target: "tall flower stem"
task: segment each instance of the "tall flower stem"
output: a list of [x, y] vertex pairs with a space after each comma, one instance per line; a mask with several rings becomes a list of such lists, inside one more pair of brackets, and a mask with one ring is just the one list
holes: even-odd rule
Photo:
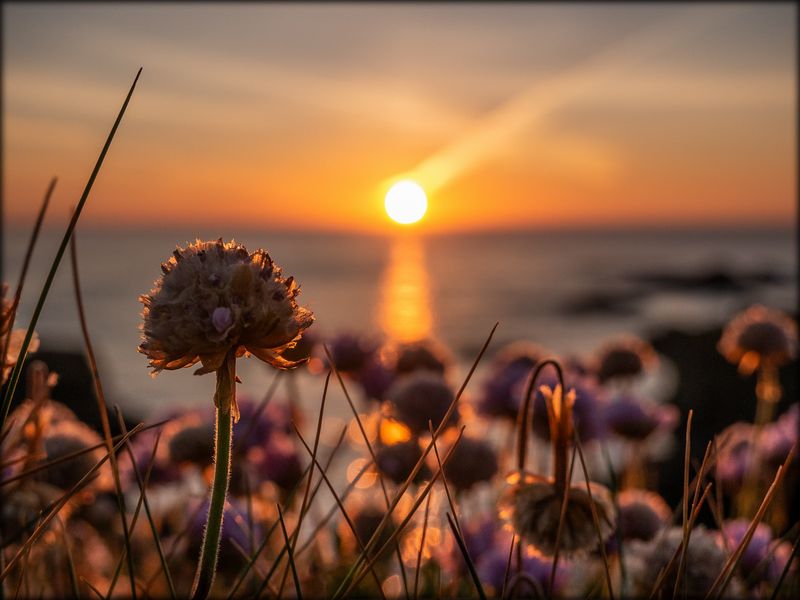
[[230, 478], [231, 468], [233, 414], [236, 402], [235, 397], [235, 351], [230, 351], [221, 368], [216, 371], [217, 379], [215, 396], [216, 414], [214, 462], [215, 468], [206, 527], [192, 596], [193, 600], [204, 600], [208, 595], [214, 580], [218, 557], [225, 503]]

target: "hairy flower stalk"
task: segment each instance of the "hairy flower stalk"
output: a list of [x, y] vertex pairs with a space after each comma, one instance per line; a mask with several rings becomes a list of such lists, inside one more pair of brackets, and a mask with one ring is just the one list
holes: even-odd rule
[[215, 406], [214, 474], [206, 526], [192, 597], [199, 600], [207, 597], [213, 584], [217, 563], [225, 503], [231, 472], [232, 428], [239, 416], [235, 393], [237, 357], [251, 354], [279, 369], [293, 368], [306, 361], [287, 361], [280, 354], [296, 345], [304, 330], [313, 322], [313, 313], [297, 305], [298, 286], [292, 277], [285, 279], [266, 251], [260, 250], [250, 253], [237, 242], [224, 243], [220, 239], [215, 242], [196, 242], [183, 249], [179, 247], [162, 267], [163, 274], [150, 293], [139, 298], [144, 305], [143, 341], [138, 350], [147, 355], [154, 373], [202, 364], [195, 374], [216, 373]]

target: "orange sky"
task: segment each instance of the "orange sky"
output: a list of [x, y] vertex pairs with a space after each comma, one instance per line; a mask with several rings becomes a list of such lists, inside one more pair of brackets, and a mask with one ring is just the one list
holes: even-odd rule
[[144, 66], [141, 81], [82, 218], [90, 226], [228, 225], [373, 231], [396, 229], [384, 214], [382, 193], [388, 180], [407, 172], [429, 191], [429, 212], [417, 228], [425, 232], [558, 226], [765, 225], [795, 223], [796, 139], [796, 10], [793, 4], [625, 5], [477, 4], [407, 5], [151, 4], [25, 5], [4, 3], [4, 205], [9, 226], [28, 226], [51, 175], [60, 177], [50, 220], [63, 221], [68, 207], [75, 203], [137, 67]]

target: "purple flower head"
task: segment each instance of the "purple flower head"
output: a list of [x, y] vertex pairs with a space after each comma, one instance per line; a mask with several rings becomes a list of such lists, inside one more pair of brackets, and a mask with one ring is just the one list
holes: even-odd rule
[[289, 435], [294, 431], [291, 424], [292, 418], [291, 409], [287, 403], [273, 399], [262, 409], [260, 404], [247, 397], [240, 397], [238, 401], [240, 408], [240, 420], [234, 424], [233, 432], [236, 443], [237, 452], [248, 450], [253, 447], [262, 446], [267, 443], [272, 435], [281, 433]]
[[792, 447], [798, 440], [798, 431], [800, 427], [800, 404], [794, 404], [774, 422], [766, 426], [759, 437], [760, 455], [765, 462], [775, 469], [785, 461]]
[[[386, 393], [386, 398], [391, 404], [391, 413], [393, 417], [407, 425], [414, 434], [422, 434], [429, 430], [428, 424], [430, 420], [435, 429], [439, 426], [446, 414], [454, 398], [454, 392], [441, 376], [428, 371], [417, 371], [404, 376], [397, 379]], [[453, 411], [447, 425], [454, 425], [458, 419], [458, 411]]]
[[653, 492], [639, 489], [629, 489], [621, 492], [618, 497], [618, 506], [619, 510], [618, 521], [619, 532], [623, 540], [634, 539], [646, 541], [650, 540], [664, 527], [669, 523], [671, 516], [671, 510], [661, 496]]
[[[602, 437], [606, 434], [606, 425], [604, 419], [606, 400], [601, 389], [589, 379], [577, 377], [569, 373], [564, 374], [566, 392], [573, 388], [575, 392], [575, 402], [573, 408], [573, 416], [575, 429], [582, 444]], [[550, 441], [550, 434], [545, 397], [541, 390], [542, 385], [554, 389], [558, 384], [558, 378], [553, 374], [548, 373], [539, 377], [537, 381], [537, 388], [534, 394], [533, 405], [532, 430], [537, 436], [546, 441]]]
[[[250, 532], [252, 527], [252, 538], [257, 548], [263, 536], [261, 528], [254, 520], [252, 524], [248, 522], [247, 509], [243, 503], [232, 498], [226, 500], [219, 548], [218, 568], [228, 573], [237, 573], [246, 563], [246, 557], [237, 549], [237, 545], [246, 552], [252, 552], [256, 548], [251, 548], [251, 537]], [[204, 534], [209, 504], [209, 499], [202, 501], [201, 507], [188, 511], [192, 518], [187, 531], [188, 544], [186, 551], [187, 558], [195, 560], [199, 553]]]
[[448, 350], [440, 343], [433, 340], [422, 340], [422, 341], [400, 344], [397, 348], [397, 356], [395, 369], [398, 374], [404, 374], [421, 369], [433, 371], [444, 377], [454, 361]]
[[658, 405], [638, 400], [631, 396], [625, 395], [607, 404], [604, 411], [604, 419], [608, 429], [623, 438], [635, 441], [640, 441], [645, 439], [658, 429], [673, 430], [678, 423], [679, 410], [673, 405]]
[[[765, 558], [768, 552], [768, 548], [773, 536], [769, 526], [764, 523], [759, 523], [750, 542], [745, 550], [740, 563], [743, 570], [749, 573], [756, 567], [761, 560]], [[746, 519], [737, 519], [723, 523], [722, 528], [722, 532], [731, 548], [736, 548], [743, 539], [750, 525], [750, 521]]]
[[649, 369], [657, 362], [656, 354], [652, 347], [645, 341], [633, 336], [627, 336], [606, 344], [598, 353], [595, 370], [598, 380], [601, 384], [614, 379], [629, 379], [637, 376]]
[[289, 436], [279, 434], [273, 436], [262, 452], [258, 452], [253, 466], [256, 472], [261, 474], [263, 478], [273, 482], [284, 490], [290, 490], [301, 480], [303, 469], [297, 449]]
[[377, 351], [378, 345], [375, 341], [366, 337], [351, 333], [341, 333], [330, 340], [328, 347], [335, 367], [341, 373], [353, 374], [360, 370], [368, 359]]
[[737, 364], [740, 372], [745, 375], [749, 375], [763, 365], [780, 366], [793, 359], [797, 352], [797, 327], [794, 320], [782, 312], [759, 305], [754, 305], [734, 317], [725, 328], [718, 344], [718, 350], [729, 362]]
[[[352, 518], [353, 528], [361, 544], [366, 545], [375, 533], [386, 514], [386, 509], [373, 504], [367, 504], [354, 510], [348, 510], [348, 514], [353, 514]], [[353, 531], [343, 518], [338, 527], [344, 555], [350, 555], [360, 551], [360, 547], [353, 536]], [[384, 527], [378, 537], [378, 541], [373, 547], [370, 554], [374, 554], [389, 540], [395, 529], [394, 521], [390, 520]], [[383, 553], [383, 560], [392, 555], [388, 553]]]
[[744, 422], [738, 422], [729, 426], [719, 435], [718, 446], [719, 450], [716, 463], [716, 474], [724, 490], [728, 493], [735, 493], [741, 486], [745, 475], [753, 463], [755, 457], [753, 451], [754, 429], [752, 424]]
[[379, 402], [385, 399], [386, 393], [394, 381], [396, 377], [395, 371], [377, 353], [366, 360], [363, 366], [357, 373], [355, 377], [357, 382], [361, 387], [367, 399]]
[[[508, 566], [508, 544], [504, 547], [498, 544], [477, 559], [473, 559], [482, 585], [490, 588], [492, 593], [498, 596], [503, 588], [506, 577], [506, 570]], [[545, 597], [553, 562], [548, 558], [535, 553], [526, 553], [523, 557], [522, 572], [535, 582], [536, 589], [532, 591], [530, 582], [527, 577], [518, 582], [515, 589], [523, 597]], [[562, 557], [559, 561], [556, 571], [556, 575], [552, 590], [555, 596], [563, 589], [569, 574], [568, 561]], [[519, 579], [518, 575], [516, 559], [512, 558], [508, 575], [507, 590]]]
[[[376, 462], [378, 469], [394, 483], [401, 484], [409, 477], [416, 464], [422, 456], [422, 452], [416, 439], [412, 438], [411, 440], [394, 444], [379, 446], [376, 452]], [[431, 477], [432, 473], [426, 464], [423, 464], [413, 483], [418, 483]]]
[[486, 441], [469, 437], [462, 437], [453, 450], [448, 461], [444, 467], [444, 472], [447, 479], [457, 490], [468, 490], [477, 483], [491, 480], [497, 472], [498, 464], [495, 451]]
[[174, 464], [191, 463], [204, 467], [212, 464], [214, 449], [214, 424], [208, 420], [202, 421], [198, 420], [185, 422], [184, 426], [174, 431], [170, 437], [166, 440], [170, 459]]
[[490, 368], [489, 378], [484, 383], [482, 393], [478, 400], [478, 412], [488, 416], [510, 419], [515, 423], [519, 409], [520, 399], [517, 388], [523, 385], [530, 375], [534, 366], [546, 356], [545, 351], [535, 344], [524, 342], [515, 342], [502, 349], [495, 358]]

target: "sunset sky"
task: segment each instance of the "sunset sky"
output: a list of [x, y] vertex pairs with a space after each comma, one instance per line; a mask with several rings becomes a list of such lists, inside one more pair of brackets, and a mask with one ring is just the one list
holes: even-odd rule
[[429, 212], [416, 227], [427, 232], [559, 227], [768, 225], [796, 223], [796, 7], [792, 4], [437, 4], [101, 4], [7, 4], [3, 5], [4, 208], [8, 227], [29, 225], [51, 175], [60, 177], [50, 221], [61, 222], [78, 197], [137, 68], [144, 68], [136, 93], [82, 217], [89, 226], [166, 227], [176, 224], [380, 232], [398, 228], [385, 215], [382, 198], [390, 182], [404, 175], [416, 180], [428, 191]]

